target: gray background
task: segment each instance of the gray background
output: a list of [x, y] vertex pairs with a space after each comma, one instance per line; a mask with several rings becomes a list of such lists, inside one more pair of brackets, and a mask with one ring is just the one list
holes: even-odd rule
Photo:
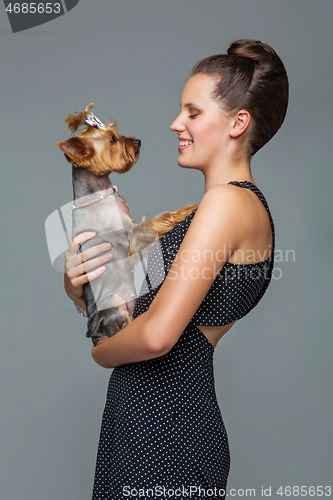
[[[332, 0], [182, 0], [82, 0], [71, 12], [49, 23], [22, 33], [12, 34], [2, 2], [0, 6], [1, 93], [1, 206], [2, 275], [1, 322], [1, 498], [8, 500], [79, 500], [90, 499], [101, 419], [110, 372], [96, 365], [90, 356], [91, 344], [85, 337], [85, 320], [77, 314], [63, 290], [63, 276], [52, 269], [46, 245], [44, 223], [49, 214], [72, 199], [70, 167], [55, 144], [69, 136], [63, 121], [67, 114], [95, 101], [95, 114], [102, 120], [111, 115], [117, 119], [123, 134], [139, 136], [143, 145], [139, 163], [129, 174], [111, 178], [127, 201], [136, 222], [145, 213], [155, 214], [200, 201], [205, 189], [201, 173], [180, 169], [176, 163], [178, 140], [168, 129], [179, 111], [180, 93], [192, 66], [200, 58], [225, 51], [233, 40], [253, 37], [272, 45], [285, 63], [290, 80], [290, 104], [286, 120], [276, 137], [253, 158], [253, 177], [267, 198], [275, 220], [282, 278], [274, 280], [260, 304], [222, 339], [215, 351], [216, 392], [229, 436], [232, 462], [228, 488], [256, 488], [257, 498], [262, 488], [272, 486], [272, 499], [280, 486], [332, 486], [332, 391], [331, 252], [332, 236], [330, 212], [332, 177]], [[286, 261], [286, 250], [295, 250], [295, 261]]]

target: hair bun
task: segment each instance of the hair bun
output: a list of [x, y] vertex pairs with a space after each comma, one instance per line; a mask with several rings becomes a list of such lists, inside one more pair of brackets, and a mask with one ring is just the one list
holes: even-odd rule
[[288, 79], [284, 65], [274, 49], [258, 40], [242, 39], [231, 43], [227, 54], [220, 54], [208, 57], [197, 62], [191, 72], [191, 76], [198, 74], [205, 74], [215, 77], [215, 84], [211, 97], [220, 104], [222, 112], [230, 116], [240, 110], [245, 109], [250, 112], [253, 123], [248, 142], [248, 153], [251, 157], [273, 137], [282, 124], [286, 113], [288, 102]]
[[230, 55], [240, 56], [244, 57], [260, 62], [264, 60], [270, 59], [275, 56], [278, 57], [275, 51], [268, 45], [257, 40], [245, 39], [235, 41], [231, 44], [227, 52]]

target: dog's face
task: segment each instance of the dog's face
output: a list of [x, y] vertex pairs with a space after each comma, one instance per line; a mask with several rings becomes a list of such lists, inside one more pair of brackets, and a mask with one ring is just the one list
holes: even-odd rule
[[[89, 125], [77, 135], [65, 141], [56, 144], [66, 155], [69, 162], [74, 162], [79, 166], [84, 167], [96, 175], [101, 176], [110, 174], [111, 172], [124, 173], [129, 171], [138, 160], [141, 146], [141, 141], [133, 137], [127, 137], [119, 135], [117, 124], [105, 124], [105, 130], [101, 130]], [[79, 126], [85, 124], [84, 120], [88, 117], [87, 107], [85, 112], [69, 115], [65, 121], [68, 123], [68, 128], [75, 132]]]

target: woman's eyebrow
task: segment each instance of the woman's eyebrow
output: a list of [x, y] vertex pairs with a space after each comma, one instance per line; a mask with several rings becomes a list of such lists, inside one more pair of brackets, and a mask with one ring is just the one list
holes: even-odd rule
[[[197, 107], [195, 104], [191, 103], [187, 103], [183, 105], [185, 106], [183, 107], [189, 107], [194, 106], [192, 107]], [[181, 102], [180, 105], [181, 107]]]

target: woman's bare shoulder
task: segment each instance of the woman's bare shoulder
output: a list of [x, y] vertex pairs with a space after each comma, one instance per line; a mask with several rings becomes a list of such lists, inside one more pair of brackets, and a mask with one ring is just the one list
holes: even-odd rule
[[257, 196], [251, 190], [245, 189], [240, 189], [237, 185], [221, 184], [208, 189], [204, 195], [198, 207], [195, 217], [196, 220], [193, 229], [200, 232], [205, 225], [208, 225], [211, 229], [222, 242], [228, 241], [232, 247], [236, 249], [243, 245], [245, 241], [253, 240], [253, 235], [261, 231], [261, 228], [267, 225], [264, 219], [266, 210]]
[[242, 216], [244, 208], [248, 206], [248, 201], [247, 193], [244, 193], [245, 189], [240, 189], [236, 186], [227, 184], [221, 184], [209, 188], [204, 195], [198, 207], [198, 212], [206, 213], [211, 216], [223, 214], [228, 215], [234, 219]]
[[252, 190], [241, 188], [239, 186], [227, 184], [220, 184], [208, 189], [200, 202], [201, 210], [205, 210], [218, 213], [227, 211], [234, 217], [238, 216], [243, 220], [260, 216], [260, 213], [265, 215], [267, 211], [259, 198]]

